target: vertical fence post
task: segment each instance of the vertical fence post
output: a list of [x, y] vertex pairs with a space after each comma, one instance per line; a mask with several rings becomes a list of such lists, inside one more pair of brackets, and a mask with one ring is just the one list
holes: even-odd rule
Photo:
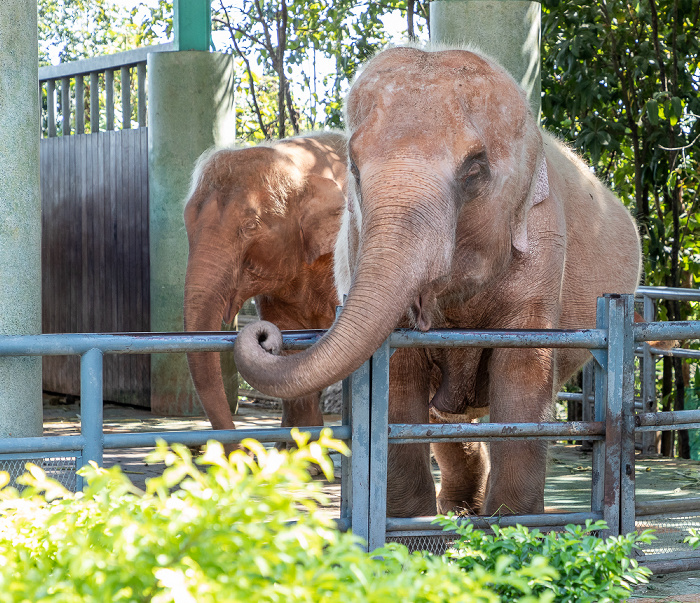
[[56, 131], [55, 112], [56, 108], [55, 87], [55, 80], [49, 79], [47, 82], [47, 105], [48, 115], [47, 119], [48, 135], [49, 138], [56, 137]]
[[67, 136], [71, 134], [71, 114], [70, 91], [70, 79], [64, 76], [61, 80], [61, 100], [62, 122], [62, 135]]
[[[340, 504], [340, 518], [347, 520], [352, 524], [352, 464], [353, 458], [342, 455], [341, 460]], [[344, 426], [352, 426], [352, 403], [351, 376], [342, 381], [341, 423]]]
[[[341, 458], [340, 508], [340, 519], [349, 520], [352, 527], [352, 457], [348, 457], [344, 455]], [[350, 426], [352, 431], [352, 375], [342, 380], [341, 415], [341, 424], [344, 426]], [[342, 311], [342, 305], [336, 306], [336, 320]], [[346, 296], [344, 296], [343, 303], [344, 305]]]
[[[656, 360], [654, 356], [651, 352], [649, 343], [643, 341], [642, 346], [641, 371], [641, 388], [643, 413], [656, 412], [657, 408], [656, 393]], [[646, 455], [657, 453], [657, 448], [656, 443], [658, 432], [648, 431], [642, 432], [642, 453]], [[655, 318], [655, 309], [654, 300], [647, 295], [643, 295], [643, 317], [645, 322], [652, 322]]]
[[83, 75], [75, 75], [75, 119], [76, 135], [84, 134], [84, 121], [85, 113], [84, 106], [85, 102], [84, 87], [84, 80]]
[[91, 133], [95, 133], [99, 132], [99, 72], [95, 71], [90, 73], [90, 129]]
[[114, 129], [114, 69], [107, 69], [105, 72], [105, 97], [106, 119], [106, 130], [110, 131]]
[[[604, 479], [606, 470], [606, 441], [593, 441], [592, 459], [591, 510], [595, 512], [603, 512], [605, 520], [607, 520], [605, 509], [606, 505], [606, 484]], [[594, 420], [600, 422], [606, 421], [607, 411], [607, 387], [608, 377], [607, 372], [608, 360], [608, 348], [598, 353], [594, 367]], [[608, 330], [608, 323], [607, 304], [605, 298], [601, 297], [597, 301], [596, 329]]]
[[[623, 352], [622, 348], [624, 344], [619, 326], [619, 317], [615, 314], [616, 306], [611, 296], [606, 295], [608, 338], [608, 355], [606, 409], [605, 419], [606, 427], [605, 445], [604, 504], [603, 512], [604, 518], [608, 525], [607, 535], [616, 536], [620, 535], [620, 470], [622, 427], [621, 421], [622, 415]], [[613, 319], [617, 328], [613, 328]]]
[[140, 127], [146, 127], [146, 122], [147, 109], [146, 104], [146, 62], [141, 62], [137, 64], [137, 120]]
[[126, 66], [121, 66], [121, 77], [122, 121], [122, 129], [126, 130], [131, 128], [131, 99], [130, 95], [131, 89], [131, 80], [130, 67]]
[[349, 377], [352, 405], [351, 418], [352, 434], [351, 447], [352, 451], [351, 486], [352, 532], [367, 542], [369, 539], [369, 510], [370, 446], [371, 439], [370, 430], [371, 413], [370, 408], [370, 383], [371, 361], [367, 361]]
[[103, 446], [104, 442], [103, 425], [103, 353], [99, 350], [94, 348], [84, 353], [81, 358], [81, 432], [85, 440], [85, 445], [82, 457], [82, 464], [86, 464], [92, 460], [101, 466], [103, 462]]
[[629, 534], [635, 530], [635, 412], [634, 390], [635, 376], [634, 334], [633, 330], [634, 316], [634, 296], [628, 294], [615, 301], [616, 311], [615, 323], [611, 318], [611, 328], [620, 329], [623, 346], [622, 350], [623, 354], [621, 425], [622, 430], [621, 451], [620, 534]]
[[370, 451], [369, 526], [368, 551], [384, 546], [386, 539], [387, 472], [388, 454], [388, 421], [389, 399], [389, 374], [390, 348], [388, 338], [374, 354], [371, 361], [371, 389], [370, 428], [371, 432]]
[[632, 323], [633, 319], [633, 297], [629, 295], [609, 295], [605, 297], [608, 308], [608, 386], [606, 422], [606, 443], [605, 498], [604, 515], [609, 527], [609, 535], [615, 535], [634, 531], [634, 450], [634, 355]]

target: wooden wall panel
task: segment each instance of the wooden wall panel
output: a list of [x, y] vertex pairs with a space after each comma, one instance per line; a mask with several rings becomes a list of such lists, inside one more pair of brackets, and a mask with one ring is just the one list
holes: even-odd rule
[[[150, 329], [148, 213], [147, 128], [41, 139], [42, 231], [42, 325], [44, 333], [75, 333], [146, 332]], [[104, 390], [105, 400], [150, 407], [150, 358], [146, 355], [107, 355], [105, 359]], [[45, 357], [43, 363], [43, 384], [46, 391], [79, 395], [79, 360], [71, 357]]]

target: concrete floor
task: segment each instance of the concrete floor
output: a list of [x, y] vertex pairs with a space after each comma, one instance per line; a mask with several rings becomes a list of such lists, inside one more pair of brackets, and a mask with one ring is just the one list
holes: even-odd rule
[[[552, 512], [590, 510], [591, 455], [572, 445], [551, 446], [545, 494], [545, 507]], [[638, 460], [636, 467], [637, 497], [641, 500], [700, 496], [700, 462], [650, 458]], [[150, 411], [106, 404], [104, 411], [104, 432], [204, 430], [211, 428], [205, 417], [166, 417], [153, 415]], [[667, 602], [700, 602], [700, 572], [695, 571], [653, 577], [651, 584], [636, 589], [634, 602], [638, 603]], [[44, 435], [66, 435], [79, 433], [79, 404], [65, 403], [65, 399], [50, 397], [44, 401]], [[143, 462], [149, 449], [105, 450], [105, 466], [119, 464], [134, 484], [143, 489], [147, 478], [161, 474], [162, 467]], [[251, 428], [257, 426], [279, 426], [280, 413], [252, 403], [242, 402], [235, 423], [240, 428]], [[337, 482], [324, 484], [324, 489], [331, 502], [323, 511], [334, 517], [338, 516], [340, 488]], [[326, 416], [326, 424], [338, 423], [339, 416]], [[689, 525], [700, 527], [700, 517], [691, 517]], [[648, 551], [656, 553], [663, 550], [658, 548]], [[439, 475], [435, 467], [436, 478], [439, 482]], [[676, 543], [683, 539], [676, 536]], [[335, 460], [339, 466], [339, 456]]]

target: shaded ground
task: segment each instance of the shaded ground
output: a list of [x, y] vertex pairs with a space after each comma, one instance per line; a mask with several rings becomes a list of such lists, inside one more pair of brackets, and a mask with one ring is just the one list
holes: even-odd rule
[[[545, 494], [546, 511], [581, 511], [590, 509], [591, 456], [573, 445], [557, 445], [551, 447]], [[639, 459], [636, 466], [637, 500], [682, 498], [700, 496], [700, 462], [651, 458]], [[154, 415], [149, 411], [106, 404], [104, 410], [104, 429], [105, 433], [156, 431], [205, 430], [211, 428], [205, 417], [164, 417]], [[636, 603], [667, 602], [700, 602], [700, 571], [654, 577], [650, 585], [638, 589]], [[150, 449], [143, 448], [126, 450], [105, 450], [105, 466], [119, 464], [134, 484], [143, 489], [146, 479], [160, 474], [163, 466], [146, 464], [143, 459]], [[79, 433], [79, 405], [55, 398], [47, 398], [44, 407], [44, 435], [69, 435]], [[239, 413], [235, 418], [237, 427], [246, 428], [279, 425], [280, 413], [251, 403], [241, 402]], [[324, 490], [331, 501], [324, 511], [333, 517], [338, 517], [340, 488], [337, 482], [324, 484]], [[674, 529], [671, 544], [682, 541], [682, 530]], [[326, 424], [339, 424], [339, 416], [326, 415]], [[688, 525], [700, 526], [700, 517], [691, 517]], [[340, 458], [335, 456], [336, 474], [338, 478]], [[653, 553], [675, 550], [655, 547]], [[435, 466], [436, 481], [440, 480]]]

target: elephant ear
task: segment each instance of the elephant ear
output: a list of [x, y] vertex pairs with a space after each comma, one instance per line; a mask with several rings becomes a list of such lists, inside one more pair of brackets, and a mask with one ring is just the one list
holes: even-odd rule
[[333, 251], [340, 224], [340, 216], [345, 205], [345, 196], [340, 186], [334, 180], [316, 175], [310, 175], [307, 180], [307, 193], [300, 218], [300, 226], [303, 252], [306, 263], [311, 264], [320, 257]]
[[527, 198], [519, 210], [515, 212], [511, 226], [511, 234], [513, 247], [522, 253], [527, 253], [529, 249], [527, 230], [527, 220], [530, 209], [534, 206], [545, 200], [549, 195], [549, 186], [546, 159], [542, 156], [531, 183], [530, 189]]

